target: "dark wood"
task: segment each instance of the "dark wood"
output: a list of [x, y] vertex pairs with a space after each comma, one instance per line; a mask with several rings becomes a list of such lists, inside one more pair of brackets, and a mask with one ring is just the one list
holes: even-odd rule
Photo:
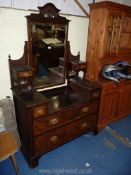
[[[43, 61], [46, 62], [47, 66], [46, 64], [47, 67], [58, 66], [59, 62], [59, 57], [64, 57], [66, 60], [65, 56], [66, 54], [64, 48], [65, 47], [66, 49], [66, 43], [68, 36], [68, 26], [69, 20], [59, 15], [60, 10], [55, 7], [52, 3], [48, 3], [42, 7], [38, 7], [40, 12], [37, 14], [32, 14], [28, 16], [26, 16], [27, 20], [28, 37], [29, 45], [29, 66], [33, 67], [35, 73], [39, 72], [38, 71], [38, 65], [37, 65], [39, 61]], [[45, 24], [52, 25], [50, 24], [59, 25], [63, 25], [65, 29], [65, 36], [64, 40], [65, 46], [63, 47], [51, 47], [47, 45], [46, 46], [39, 40], [34, 42], [32, 30], [32, 24], [36, 24]], [[51, 49], [47, 48], [49, 47], [53, 49]], [[64, 82], [64, 77], [63, 79], [63, 84]], [[34, 44], [35, 42], [36, 44]], [[35, 45], [37, 44], [37, 46]]]
[[[93, 131], [93, 132], [97, 130], [97, 125], [100, 95], [100, 88], [99, 84], [86, 82], [86, 79], [83, 83], [81, 79], [78, 85], [80, 87], [75, 89], [75, 84], [77, 88], [77, 81], [74, 80], [69, 82], [71, 83], [66, 87], [43, 92], [36, 92], [31, 99], [25, 99], [20, 96], [17, 91], [13, 91], [13, 95], [14, 99], [16, 114], [19, 131], [20, 137], [22, 141], [22, 149], [27, 160], [30, 166], [33, 167], [38, 164], [38, 160], [41, 155], [59, 146], [88, 131]], [[82, 93], [84, 90], [85, 94]], [[98, 91], [97, 95], [93, 95], [97, 93]], [[84, 97], [86, 93], [86, 98]]]
[[86, 79], [99, 82], [102, 86], [102, 90], [100, 106], [98, 126], [99, 130], [100, 130], [113, 121], [125, 116], [131, 112], [131, 107], [129, 110], [130, 102], [130, 94], [131, 90], [130, 81], [124, 80], [123, 79], [120, 83], [116, 83], [110, 80], [104, 80], [101, 74], [102, 69], [104, 65], [109, 64], [113, 64], [117, 62], [122, 60], [131, 63], [131, 7], [129, 6], [107, 1], [95, 3], [89, 5], [90, 7], [90, 17], [88, 37], [87, 58], [87, 70]]
[[[97, 130], [97, 126], [101, 87], [98, 83], [85, 80], [85, 78], [79, 78], [78, 75], [79, 71], [84, 71], [85, 75], [86, 73], [87, 66], [86, 62], [80, 62], [80, 52], [75, 56], [71, 54], [70, 49], [70, 44], [67, 40], [68, 28], [68, 20], [64, 17], [59, 17], [59, 11], [53, 4], [49, 3], [43, 7], [39, 8], [41, 13], [27, 16], [28, 32], [28, 36], [29, 40], [25, 46], [23, 58], [16, 60], [9, 58], [9, 65], [11, 81], [11, 85], [15, 107], [16, 117], [19, 132], [22, 145], [21, 149], [30, 167], [34, 168], [34, 167], [38, 166], [39, 159], [42, 155], [63, 144], [89, 131], [93, 131], [95, 133]], [[54, 67], [50, 69], [50, 77], [52, 89], [51, 90], [47, 84], [47, 86], [43, 83], [48, 80], [46, 79], [38, 86], [36, 85], [35, 76], [37, 69], [37, 65], [35, 61], [37, 55], [34, 54], [36, 48], [32, 48], [32, 39], [31, 26], [33, 22], [38, 22], [42, 24], [48, 23], [55, 24], [62, 24], [66, 26], [66, 32], [64, 50], [64, 55], [59, 56], [59, 67], [54, 69]], [[47, 48], [47, 52], [40, 55], [44, 57], [53, 65], [57, 63], [50, 60], [50, 53], [56, 58], [57, 51], [53, 49], [51, 53]], [[61, 84], [57, 82], [64, 82], [65, 80], [68, 82], [61, 87], [53, 87], [56, 85]], [[70, 76], [73, 71], [74, 76]], [[64, 70], [64, 74], [60, 73]], [[57, 68], [60, 71], [56, 71]]]

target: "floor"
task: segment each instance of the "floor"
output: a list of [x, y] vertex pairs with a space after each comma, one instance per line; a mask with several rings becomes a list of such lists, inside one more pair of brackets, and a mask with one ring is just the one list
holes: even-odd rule
[[[76, 175], [84, 175], [82, 174], [91, 175], [131, 175], [131, 115], [128, 116], [109, 125], [101, 132], [95, 136], [91, 133], [88, 133], [48, 153], [41, 157], [38, 167], [34, 169], [30, 169], [27, 164], [21, 152], [20, 151], [16, 153], [16, 158], [20, 169], [21, 175], [71, 175], [69, 174]], [[8, 159], [0, 163], [0, 175], [16, 175], [14, 171], [13, 167], [9, 159]]]

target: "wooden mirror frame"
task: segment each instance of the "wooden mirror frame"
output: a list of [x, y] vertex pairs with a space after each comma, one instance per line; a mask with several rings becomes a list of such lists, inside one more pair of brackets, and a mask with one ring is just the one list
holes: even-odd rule
[[[44, 25], [42, 24], [53, 25], [63, 25], [65, 28], [65, 32], [64, 49], [64, 58], [58, 62], [60, 62], [64, 68], [64, 75], [59, 77], [58, 75], [56, 78], [56, 83], [50, 84], [49, 87], [55, 85], [64, 84], [65, 82], [66, 74], [65, 76], [66, 68], [66, 47], [68, 35], [68, 26], [69, 20], [64, 17], [58, 15], [60, 10], [55, 7], [52, 3], [48, 3], [42, 7], [38, 7], [39, 11], [39, 13], [38, 14], [34, 13], [28, 16], [26, 16], [27, 20], [28, 37], [29, 53], [29, 58], [28, 62], [29, 66], [33, 69], [34, 74], [36, 74], [37, 70], [37, 62], [36, 64], [37, 56], [31, 51], [33, 51], [32, 46], [33, 48], [33, 42], [32, 25], [35, 24], [39, 24], [37, 23]], [[57, 82], [58, 78], [60, 81]], [[55, 76], [52, 78], [55, 79]], [[48, 87], [48, 86], [49, 85], [45, 86]]]

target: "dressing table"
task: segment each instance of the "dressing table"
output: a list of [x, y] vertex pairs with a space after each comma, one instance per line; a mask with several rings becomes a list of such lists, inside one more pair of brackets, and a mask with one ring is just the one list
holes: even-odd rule
[[78, 76], [79, 71], [85, 72], [87, 64], [80, 61], [80, 55], [73, 56], [70, 51], [70, 44], [67, 40], [68, 36], [68, 25], [69, 21], [65, 17], [59, 16], [59, 10], [51, 3], [49, 3], [44, 6], [39, 8], [39, 13], [26, 16], [27, 20], [28, 36], [28, 41], [25, 42], [24, 53], [20, 59], [14, 60], [9, 57], [9, 64], [11, 83], [11, 87], [13, 94], [13, 98], [15, 106], [16, 118], [22, 145], [21, 149], [30, 167], [37, 167], [39, 159], [42, 155], [55, 148], [89, 131], [93, 131], [95, 133], [97, 130], [97, 124], [99, 104], [101, 91], [101, 87], [96, 82], [92, 82]]

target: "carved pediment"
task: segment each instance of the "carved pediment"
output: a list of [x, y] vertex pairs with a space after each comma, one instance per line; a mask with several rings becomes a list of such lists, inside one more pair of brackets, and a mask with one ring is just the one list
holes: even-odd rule
[[42, 7], [38, 7], [39, 11], [40, 9], [40, 15], [41, 13], [43, 17], [48, 18], [57, 18], [59, 16], [59, 12], [60, 10], [55, 7], [52, 3], [48, 3]]

